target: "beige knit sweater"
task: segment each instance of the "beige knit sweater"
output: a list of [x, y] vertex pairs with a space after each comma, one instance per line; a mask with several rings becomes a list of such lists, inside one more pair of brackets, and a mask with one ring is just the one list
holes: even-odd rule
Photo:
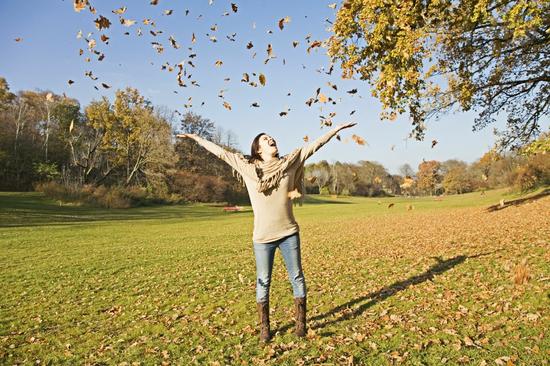
[[300, 155], [293, 165], [289, 167], [283, 176], [278, 187], [267, 194], [257, 192], [256, 185], [258, 181], [254, 164], [245, 162], [237, 154], [230, 152], [210, 141], [199, 137], [195, 139], [200, 145], [226, 162], [242, 176], [248, 192], [254, 214], [253, 243], [269, 243], [300, 231], [299, 226], [293, 214], [293, 205], [288, 193], [292, 188], [296, 171], [310, 156], [337, 134], [337, 128], [328, 132], [309, 144], [303, 146], [300, 151]]

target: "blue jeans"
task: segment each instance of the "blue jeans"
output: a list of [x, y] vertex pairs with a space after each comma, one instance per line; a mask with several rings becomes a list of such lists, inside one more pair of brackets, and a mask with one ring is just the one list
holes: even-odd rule
[[289, 280], [292, 286], [294, 297], [306, 297], [306, 287], [305, 280], [301, 264], [300, 241], [299, 233], [296, 233], [269, 243], [257, 243], [253, 242], [254, 252], [256, 260], [256, 270], [257, 274], [256, 283], [256, 301], [261, 302], [268, 301], [273, 266], [276, 248], [279, 248], [283, 257], [287, 271]]

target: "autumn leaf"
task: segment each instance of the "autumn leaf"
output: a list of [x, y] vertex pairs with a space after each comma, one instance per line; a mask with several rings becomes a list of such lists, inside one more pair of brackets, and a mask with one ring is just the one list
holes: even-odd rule
[[219, 60], [215, 61], [215, 66], [217, 67], [221, 67], [223, 65], [223, 61]]
[[310, 53], [310, 50], [314, 48], [316, 48], [322, 45], [322, 42], [317, 40], [312, 42], [311, 42], [308, 48], [307, 49], [307, 53]]
[[348, 91], [347, 92], [347, 93], [352, 94], [356, 94], [357, 93], [357, 89], [352, 89]]
[[232, 108], [230, 104], [226, 101], [224, 101], [223, 104], [224, 107], [229, 110], [232, 110]]
[[288, 16], [284, 18], [281, 18], [278, 22], [278, 26], [281, 31], [284, 29], [284, 24], [290, 22], [290, 17]]
[[298, 41], [293, 41], [292, 44], [295, 49], [299, 43]]
[[85, 8], [88, 4], [88, 0], [74, 0], [73, 5], [75, 11], [78, 12], [79, 12]]
[[307, 135], [303, 137], [304, 142], [308, 142], [309, 141], [309, 137]]
[[173, 48], [178, 49], [180, 48], [180, 46], [173, 37], [173, 36], [170, 35], [169, 38], [169, 40]]
[[169, 10], [164, 10], [163, 14], [168, 16], [172, 14], [173, 12], [173, 10], [171, 9]]
[[75, 82], [73, 80], [69, 79], [68, 82], [69, 85], [73, 84]]
[[328, 7], [332, 9], [335, 9], [337, 4], [335, 3], [331, 3], [333, 4], [329, 4]]
[[260, 107], [259, 103], [257, 102], [255, 102], [251, 104], [251, 107], [256, 107], [256, 108]]
[[111, 87], [107, 84], [102, 82], [101, 85], [105, 88], [107, 89]]
[[124, 13], [125, 12], [127, 8], [124, 6], [118, 9], [113, 10], [112, 13], [120, 15]]
[[264, 74], [260, 73], [259, 76], [259, 81], [262, 86], [265, 86], [266, 82], [266, 78]]
[[192, 33], [192, 37], [191, 42], [194, 43], [196, 42], [196, 38], [195, 33]]
[[352, 138], [354, 141], [355, 142], [359, 145], [365, 145], [366, 143], [366, 141], [361, 137], [355, 134], [354, 135], [353, 133]]
[[98, 30], [105, 29], [110, 27], [111, 23], [107, 18], [101, 15], [100, 14], [99, 18], [95, 19], [94, 22]]
[[238, 7], [235, 3], [231, 3], [231, 7], [233, 12], [236, 13], [238, 11]]
[[432, 148], [438, 143], [437, 140], [432, 140], [431, 144], [431, 148]]
[[246, 47], [248, 49], [249, 49], [253, 48], [253, 44], [250, 40], [250, 43], [249, 41]]
[[14, 39], [16, 42], [21, 42], [22, 40], [22, 38], [18, 37]]
[[127, 27], [129, 27], [135, 24], [137, 22], [134, 20], [127, 19], [121, 18], [120, 19], [121, 24]]
[[319, 93], [318, 98], [319, 102], [324, 103], [325, 103], [329, 100], [328, 99], [323, 93]]

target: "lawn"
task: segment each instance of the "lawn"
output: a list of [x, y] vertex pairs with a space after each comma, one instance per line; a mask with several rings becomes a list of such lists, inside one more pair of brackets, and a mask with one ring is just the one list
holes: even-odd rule
[[[510, 203], [526, 197], [495, 190], [440, 198], [365, 198], [309, 196], [305, 205], [294, 210], [301, 229], [302, 257], [308, 292], [308, 338], [298, 340], [292, 333], [293, 321], [292, 294], [280, 252], [276, 257], [271, 292], [272, 343], [259, 346], [255, 300], [255, 268], [251, 239], [253, 218], [250, 206], [241, 212], [225, 213], [219, 205], [194, 204], [115, 210], [69, 205], [47, 199], [37, 193], [0, 193], [0, 364], [81, 364], [98, 365], [201, 364], [226, 365], [245, 364], [305, 365], [313, 364], [378, 365], [404, 364], [411, 365], [547, 365], [550, 358], [550, 240], [550, 196], [540, 191], [529, 194], [532, 199]], [[527, 270], [523, 283], [515, 283], [519, 269]]]

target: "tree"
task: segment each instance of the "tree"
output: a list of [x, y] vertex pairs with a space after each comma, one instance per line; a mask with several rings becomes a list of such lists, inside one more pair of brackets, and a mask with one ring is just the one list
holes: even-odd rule
[[441, 181], [440, 168], [440, 163], [434, 160], [429, 161], [424, 161], [418, 165], [417, 181], [417, 185], [418, 189], [426, 193], [434, 194], [437, 186]]
[[473, 186], [473, 182], [468, 168], [468, 164], [462, 161], [456, 160], [447, 160], [441, 164], [441, 173], [443, 177], [442, 185], [446, 193], [459, 194], [471, 191]]
[[413, 127], [411, 135], [420, 140], [424, 137], [425, 123], [428, 119], [455, 108], [467, 111], [471, 109], [480, 111], [474, 123], [474, 130], [481, 129], [493, 122], [496, 115], [501, 112], [507, 113], [507, 130], [500, 133], [499, 147], [517, 147], [536, 137], [540, 131], [540, 121], [550, 113], [550, 2], [538, 0], [533, 1], [517, 0], [441, 0], [437, 1], [397, 0], [382, 1], [374, 0], [345, 0], [337, 13], [332, 35], [327, 42], [332, 59], [341, 65], [344, 77], [350, 78], [356, 73], [374, 87], [373, 93], [383, 104], [382, 118], [391, 120], [408, 111]]
[[413, 177], [415, 174], [413, 169], [407, 162], [399, 167], [399, 173], [404, 177]]

